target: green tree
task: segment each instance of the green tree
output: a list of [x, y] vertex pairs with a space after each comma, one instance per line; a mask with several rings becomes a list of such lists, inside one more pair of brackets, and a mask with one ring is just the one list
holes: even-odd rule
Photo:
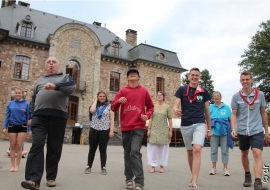
[[181, 80], [182, 85], [188, 85], [190, 81], [189, 80], [188, 78], [189, 72], [187, 72], [184, 74], [184, 78], [183, 76]]
[[212, 96], [214, 91], [214, 87], [213, 82], [214, 82], [211, 78], [212, 76], [207, 69], [205, 69], [201, 71], [201, 78], [199, 82], [199, 84], [207, 89], [211, 97], [211, 103], [213, 103], [213, 101]]
[[245, 53], [241, 56], [243, 60], [238, 63], [238, 66], [242, 67], [240, 70], [241, 72], [245, 70], [251, 72], [254, 79], [254, 84], [252, 85], [256, 85], [259, 89], [265, 93], [266, 101], [270, 103], [270, 20], [265, 21], [267, 22], [262, 22], [259, 26], [260, 29], [256, 32], [254, 36], [251, 37], [251, 42], [248, 46], [248, 49], [243, 52]]

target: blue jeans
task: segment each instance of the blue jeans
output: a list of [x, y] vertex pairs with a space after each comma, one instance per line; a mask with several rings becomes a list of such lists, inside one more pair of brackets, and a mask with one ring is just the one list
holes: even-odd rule
[[136, 129], [132, 131], [124, 131], [122, 132], [122, 136], [124, 152], [124, 157], [125, 169], [124, 173], [126, 177], [126, 181], [131, 181], [135, 175], [134, 184], [139, 184], [144, 187], [144, 177], [142, 161], [142, 155], [140, 151], [142, 145], [142, 141], [144, 136], [144, 130], [140, 129]]
[[227, 135], [223, 136], [217, 136], [213, 135], [210, 139], [211, 153], [211, 158], [212, 162], [217, 162], [218, 158], [218, 149], [219, 143], [221, 148], [222, 154], [222, 162], [223, 164], [227, 164], [229, 160], [229, 148], [227, 144]]

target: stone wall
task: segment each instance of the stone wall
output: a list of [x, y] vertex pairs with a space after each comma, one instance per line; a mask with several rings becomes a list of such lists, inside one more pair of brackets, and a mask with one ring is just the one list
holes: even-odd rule
[[[0, 124], [2, 127], [6, 112], [6, 107], [8, 103], [11, 99], [11, 92], [14, 87], [22, 87], [26, 91], [26, 99], [31, 102], [32, 91], [33, 93], [34, 84], [37, 78], [44, 74], [45, 70], [45, 62], [48, 56], [48, 51], [44, 48], [37, 46], [27, 45], [22, 43], [11, 41], [5, 41], [0, 44], [0, 61], [1, 59], [0, 78], [1, 82], [0, 83]], [[30, 58], [29, 79], [27, 80], [14, 79], [13, 76], [14, 72], [15, 60], [16, 55], [26, 56]], [[0, 138], [3, 137], [1, 132], [0, 134]]]
[[[88, 118], [89, 108], [95, 98], [98, 91], [103, 91], [107, 93], [109, 100], [113, 100], [116, 93], [109, 90], [110, 80], [110, 72], [112, 71], [120, 73], [120, 89], [128, 84], [126, 75], [128, 68], [132, 65], [136, 66], [140, 72], [140, 84], [149, 90], [151, 96], [154, 102], [156, 101], [156, 78], [161, 77], [165, 79], [165, 83], [166, 103], [172, 107], [174, 100], [174, 94], [180, 84], [180, 73], [171, 69], [154, 65], [146, 62], [140, 62], [132, 63], [125, 61], [120, 58], [108, 59], [101, 56], [101, 51], [102, 47], [96, 35], [88, 28], [82, 25], [81, 24], [67, 24], [59, 28], [54, 34], [49, 36], [48, 40], [50, 44], [50, 49], [38, 46], [24, 44], [12, 41], [5, 41], [0, 43], [0, 61], [2, 62], [0, 70], [0, 106], [0, 124], [2, 125], [4, 120], [6, 105], [10, 101], [12, 88], [18, 86], [22, 86], [27, 91], [26, 100], [30, 101], [36, 79], [45, 73], [45, 61], [50, 56], [54, 56], [59, 59], [59, 70], [65, 73], [67, 62], [70, 60], [76, 60], [80, 65], [80, 82], [85, 82], [86, 85], [85, 90], [76, 90], [73, 95], [79, 97], [79, 103], [78, 114], [80, 117], [80, 123], [84, 126], [81, 134], [88, 137], [90, 123]], [[12, 79], [14, 68], [16, 55], [23, 55], [31, 58], [30, 63], [29, 80], [24, 80]], [[67, 125], [64, 143], [72, 143], [72, 130], [75, 125]], [[116, 126], [114, 131], [119, 132], [118, 126]], [[2, 133], [0, 133], [0, 138], [3, 138]], [[88, 143], [87, 139], [84, 143]]]

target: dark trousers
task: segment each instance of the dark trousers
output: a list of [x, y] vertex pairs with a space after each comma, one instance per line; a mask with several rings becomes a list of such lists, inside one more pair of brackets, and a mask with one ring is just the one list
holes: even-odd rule
[[125, 170], [124, 172], [126, 177], [126, 181], [132, 180], [135, 175], [135, 184], [139, 184], [143, 186], [144, 186], [144, 177], [142, 161], [142, 155], [140, 151], [142, 145], [142, 141], [144, 136], [144, 130], [140, 129], [134, 129], [136, 130], [126, 132], [122, 132], [122, 136], [124, 152], [124, 156]]
[[33, 117], [32, 122], [32, 146], [27, 157], [26, 167], [25, 172], [25, 179], [33, 181], [39, 185], [44, 171], [44, 147], [46, 138], [47, 136], [47, 145], [46, 166], [46, 174], [47, 172], [46, 179], [49, 180], [55, 180], [57, 175], [58, 168], [58, 164], [61, 158], [62, 148], [65, 130], [66, 124], [66, 119], [53, 116], [40, 116], [36, 117]]
[[99, 146], [100, 155], [101, 167], [101, 168], [106, 167], [107, 153], [107, 147], [109, 139], [109, 130], [110, 129], [106, 130], [99, 131], [92, 128], [90, 128], [89, 135], [89, 146], [88, 161], [88, 165], [91, 169], [94, 160], [96, 151], [98, 146]]

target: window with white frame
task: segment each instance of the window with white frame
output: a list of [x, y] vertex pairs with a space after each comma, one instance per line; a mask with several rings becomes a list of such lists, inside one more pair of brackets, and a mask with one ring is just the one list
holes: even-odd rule
[[24, 37], [31, 38], [32, 30], [32, 24], [28, 23], [22, 23], [21, 27], [20, 36]]
[[29, 78], [29, 72], [30, 62], [30, 58], [25, 56], [17, 55], [15, 59], [15, 64], [13, 78], [25, 80], [28, 80]]
[[120, 73], [115, 72], [111, 71], [113, 72], [110, 72], [110, 91], [115, 91], [115, 92], [119, 91], [120, 87]]
[[119, 51], [120, 47], [119, 43], [115, 42], [113, 42], [112, 45], [111, 54], [115, 56], [119, 56]]
[[31, 19], [30, 15], [26, 15], [26, 17], [19, 22], [18, 22], [16, 27], [17, 31], [15, 34], [16, 35], [23, 37], [30, 38], [34, 39], [34, 34], [36, 27], [34, 23]]

